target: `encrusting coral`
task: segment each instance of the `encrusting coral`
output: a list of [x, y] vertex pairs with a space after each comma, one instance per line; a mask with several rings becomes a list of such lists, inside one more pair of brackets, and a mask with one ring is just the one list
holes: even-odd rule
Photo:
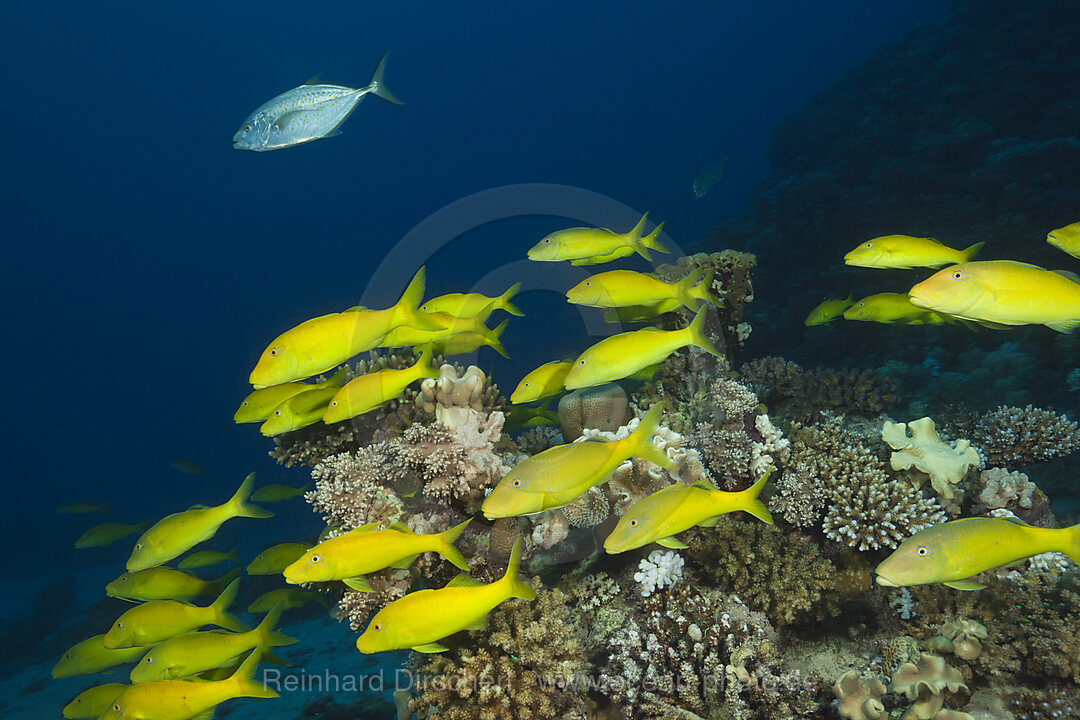
[[[969, 468], [981, 466], [981, 460], [977, 451], [964, 439], [957, 440], [952, 447], [941, 440], [935, 428], [934, 421], [928, 416], [906, 423], [884, 422], [880, 437], [894, 449], [889, 460], [893, 470], [906, 470], [913, 467], [928, 476], [934, 489], [947, 504], [957, 498], [955, 485], [963, 479]], [[911, 479], [916, 488], [921, 487], [923, 481], [916, 475]]]

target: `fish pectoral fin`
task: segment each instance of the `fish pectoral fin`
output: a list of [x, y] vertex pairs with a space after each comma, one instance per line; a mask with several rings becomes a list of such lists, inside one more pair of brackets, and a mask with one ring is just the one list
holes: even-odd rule
[[473, 631], [483, 630], [486, 628], [487, 620], [487, 615], [485, 615], [480, 618], [466, 626], [463, 629]]
[[192, 716], [191, 720], [213, 720], [215, 708], [213, 707]]
[[945, 582], [943, 584], [954, 589], [965, 591], [974, 591], [984, 589], [988, 586], [986, 586], [975, 582], [971, 580], [955, 580], [957, 581]]
[[412, 647], [411, 649], [417, 652], [424, 653], [437, 653], [447, 651], [449, 648], [438, 643], [432, 642], [434, 643], [429, 643]]
[[351, 589], [361, 592], [374, 592], [374, 589], [365, 577], [361, 575], [356, 577], [344, 579], [343, 582]]
[[418, 554], [407, 557], [392, 564], [387, 567], [397, 569], [405, 569], [411, 566], [414, 561], [416, 560], [419, 555]]
[[657, 539], [656, 543], [664, 547], [675, 549], [685, 549], [690, 546], [673, 536]]
[[460, 573], [445, 585], [446, 588], [457, 587], [478, 587], [484, 585], [482, 583], [466, 573]]
[[718, 523], [721, 517], [720, 515], [708, 518], [697, 524], [698, 527], [715, 527]]
[[1047, 323], [1046, 327], [1061, 333], [1071, 333], [1078, 327], [1080, 327], [1080, 318], [1078, 318], [1052, 323]]

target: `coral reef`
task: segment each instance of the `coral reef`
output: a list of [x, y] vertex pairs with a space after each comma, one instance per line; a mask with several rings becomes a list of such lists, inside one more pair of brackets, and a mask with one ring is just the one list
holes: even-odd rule
[[1080, 448], [1080, 426], [1063, 415], [1029, 405], [1023, 408], [1004, 406], [982, 415], [971, 412], [958, 411], [950, 416], [946, 429], [951, 436], [969, 437], [972, 444], [980, 448], [989, 466], [1017, 470], [1030, 464], [1043, 462], [1070, 454]]
[[558, 414], [564, 442], [571, 442], [580, 437], [585, 429], [597, 429], [603, 431], [614, 431], [628, 422], [633, 416], [627, 395], [621, 386], [615, 383], [610, 383], [599, 386], [583, 388], [568, 393], [561, 398], [558, 405]]
[[[937, 433], [932, 418], [925, 417], [906, 423], [884, 422], [881, 434], [882, 439], [894, 450], [890, 457], [890, 463], [893, 470], [907, 470], [913, 467], [928, 476], [934, 489], [941, 498], [948, 503], [957, 497], [955, 486], [964, 478], [969, 468], [981, 466], [981, 460], [978, 453], [967, 440], [957, 440], [952, 447], [942, 441]], [[917, 475], [911, 475], [912, 484], [917, 488], [922, 487], [922, 479]]]
[[820, 412], [827, 411], [870, 417], [876, 416], [895, 403], [895, 389], [891, 380], [870, 370], [818, 368], [807, 370], [794, 363], [773, 356], [749, 361], [740, 368], [740, 375], [766, 391], [765, 398], [774, 413], [801, 422], [816, 421]]
[[439, 422], [452, 429], [465, 423], [470, 416], [470, 410], [480, 413], [486, 410], [505, 410], [505, 404], [497, 388], [477, 366], [470, 366], [462, 372], [460, 366], [442, 364], [438, 372], [438, 378], [426, 378], [420, 382], [420, 392], [416, 396], [416, 405], [429, 414], [433, 414]]

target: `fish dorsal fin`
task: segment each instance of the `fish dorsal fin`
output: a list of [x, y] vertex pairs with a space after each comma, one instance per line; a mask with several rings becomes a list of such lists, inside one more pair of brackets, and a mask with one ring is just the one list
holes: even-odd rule
[[481, 587], [484, 584], [465, 573], [460, 573], [451, 580], [444, 588]]
[[207, 509], [210, 507], [204, 504], [196, 504], [191, 506], [188, 510], [196, 510]]
[[448, 650], [448, 648], [438, 643], [433, 642], [422, 645], [414, 646], [411, 649], [417, 652], [429, 654], [443, 652]]
[[391, 524], [388, 529], [408, 534], [415, 534], [412, 529], [408, 527], [408, 525], [403, 522], [398, 521]]
[[313, 85], [322, 84], [320, 74], [316, 74], [303, 83], [303, 85]]
[[709, 481], [708, 479], [703, 477], [699, 479], [690, 485], [688, 486], [690, 487], [713, 491], [717, 490], [714, 484]]
[[377, 530], [379, 525], [376, 521], [371, 523], [368, 523], [353, 529], [349, 533], [369, 532]]
[[1080, 284], [1080, 277], [1075, 272], [1067, 270], [1059, 269], [1050, 271], [1061, 276], [1075, 283]]

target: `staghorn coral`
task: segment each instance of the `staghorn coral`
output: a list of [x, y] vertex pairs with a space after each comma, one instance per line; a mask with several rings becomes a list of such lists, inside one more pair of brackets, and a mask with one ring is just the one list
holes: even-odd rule
[[708, 578], [710, 584], [736, 594], [752, 608], [762, 610], [778, 628], [808, 618], [820, 618], [834, 613], [838, 594], [835, 589], [836, 567], [821, 552], [816, 544], [803, 542], [799, 537], [756, 520], [750, 521], [725, 515], [713, 529], [698, 528], [690, 532], [686, 554], [701, 575]]
[[533, 580], [538, 596], [532, 603], [514, 600], [501, 604], [490, 613], [486, 629], [471, 632], [468, 644], [459, 653], [430, 656], [413, 655], [410, 664], [420, 693], [410, 703], [410, 710], [422, 717], [437, 710], [437, 717], [449, 720], [504, 720], [511, 717], [526, 720], [560, 719], [566, 717], [584, 717], [585, 697], [583, 678], [588, 668], [582, 642], [583, 634], [566, 592], [558, 588], [544, 589], [539, 580]]
[[329, 525], [347, 531], [375, 521], [384, 528], [400, 518], [404, 508], [402, 501], [394, 491], [382, 483], [393, 484], [403, 478], [405, 469], [396, 463], [386, 443], [378, 443], [351, 453], [342, 453], [327, 457], [313, 467], [311, 475], [316, 487], [304, 495], [316, 511], [322, 513], [324, 521]]
[[[960, 439], [951, 447], [940, 439], [933, 420], [927, 416], [906, 424], [884, 422], [880, 437], [894, 449], [889, 460], [893, 470], [906, 470], [913, 467], [929, 476], [933, 488], [944, 501], [951, 504], [954, 500], [959, 504], [955, 487], [965, 476], [969, 468], [981, 466], [981, 460], [978, 453], [967, 440]], [[915, 487], [921, 487], [922, 481], [917, 475], [911, 479]]]
[[917, 531], [945, 521], [947, 516], [935, 500], [926, 498], [916, 489], [901, 484], [887, 477], [874, 478], [869, 474], [833, 488], [830, 493], [830, 507], [823, 520], [822, 527], [828, 537], [861, 550], [896, 547], [900, 541]]
[[966, 437], [979, 448], [988, 466], [1017, 470], [1027, 465], [1045, 461], [1070, 454], [1080, 448], [1080, 426], [1063, 415], [1029, 405], [1023, 408], [1004, 406], [982, 415], [960, 408], [954, 408], [943, 423], [943, 430], [953, 437]]
[[773, 406], [769, 410], [799, 422], [810, 422], [818, 419], [819, 412], [826, 411], [870, 417], [877, 416], [896, 401], [895, 388], [891, 380], [871, 370], [821, 368], [806, 370], [797, 364], [775, 357], [766, 357], [749, 361], [740, 368], [740, 374], [754, 385], [768, 389], [767, 401]]

